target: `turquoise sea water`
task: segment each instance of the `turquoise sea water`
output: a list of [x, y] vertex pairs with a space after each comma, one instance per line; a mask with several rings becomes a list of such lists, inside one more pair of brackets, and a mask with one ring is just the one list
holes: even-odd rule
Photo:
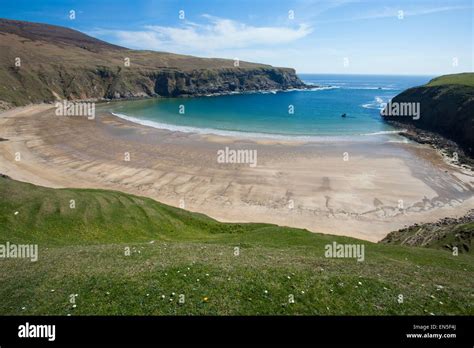
[[[424, 84], [432, 78], [428, 76], [386, 76], [364, 75], [300, 75], [301, 80], [322, 87], [309, 90], [304, 90], [281, 92], [271, 92], [190, 98], [167, 98], [148, 100], [120, 102], [107, 104], [105, 108], [116, 115], [135, 122], [158, 128], [188, 132], [232, 135], [282, 137], [348, 136], [385, 134], [395, 130], [382, 121], [379, 113], [384, 104], [399, 93], [408, 88]], [[180, 114], [180, 107], [184, 106], [184, 114]], [[340, 117], [345, 113], [346, 118]]]

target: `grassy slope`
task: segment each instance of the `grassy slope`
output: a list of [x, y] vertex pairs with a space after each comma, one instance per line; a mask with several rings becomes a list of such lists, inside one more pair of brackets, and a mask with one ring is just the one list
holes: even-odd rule
[[[0, 243], [39, 243], [39, 259], [36, 263], [19, 259], [0, 260], [0, 314], [143, 314], [147, 315], [180, 314], [311, 314], [323, 315], [344, 314], [473, 314], [473, 286], [474, 258], [470, 255], [451, 256], [450, 252], [421, 248], [381, 245], [344, 237], [316, 234], [307, 231], [264, 224], [222, 224], [202, 215], [170, 207], [148, 199], [111, 191], [68, 189], [55, 190], [0, 178]], [[365, 262], [357, 262], [353, 259], [329, 259], [324, 257], [324, 246], [335, 241], [342, 243], [365, 243]], [[78, 294], [76, 309], [67, 301], [70, 294]], [[178, 294], [185, 294], [185, 304], [178, 304]], [[124, 247], [132, 248], [132, 256], [124, 256]], [[397, 303], [398, 294], [404, 294], [404, 304]], [[70, 199], [76, 200], [76, 209], [69, 208]], [[233, 255], [235, 246], [240, 246], [240, 256]], [[289, 294], [294, 294], [295, 303], [288, 304]]]
[[458, 74], [444, 75], [433, 79], [425, 85], [430, 87], [446, 85], [462, 85], [474, 87], [474, 73], [462, 73]]
[[[123, 92], [148, 94], [154, 87], [155, 81], [149, 81], [149, 77], [165, 71], [191, 72], [197, 70], [202, 71], [203, 77], [216, 82], [216, 77], [220, 72], [228, 74], [247, 71], [260, 72], [265, 75], [261, 70], [266, 69], [273, 71], [270, 65], [239, 61], [239, 68], [234, 68], [234, 59], [205, 58], [162, 52], [139, 50], [132, 50], [106, 43], [69, 28], [0, 18], [0, 102], [4, 101], [14, 106], [56, 100], [54, 93], [61, 98], [83, 99], [108, 97], [107, 89]], [[21, 58], [21, 67], [15, 67], [16, 57]], [[129, 58], [130, 67], [124, 68], [124, 58]], [[282, 69], [288, 72], [293, 69]]]
[[[176, 68], [184, 71], [196, 69], [216, 69], [233, 67], [234, 61], [230, 59], [210, 58], [203, 58], [186, 55], [143, 50], [133, 50], [114, 45], [69, 28], [41, 23], [12, 20], [0, 18], [0, 43], [3, 50], [0, 56], [0, 63], [13, 67], [14, 57], [22, 57], [22, 65], [28, 68], [36, 67], [43, 68], [49, 64], [59, 64], [65, 67], [103, 66], [115, 67], [119, 66], [123, 67], [124, 57], [130, 58], [131, 66], [137, 65], [141, 68], [155, 70], [159, 68]], [[272, 67], [269, 65], [240, 61], [242, 68], [255, 68]], [[41, 60], [45, 57], [49, 60]]]

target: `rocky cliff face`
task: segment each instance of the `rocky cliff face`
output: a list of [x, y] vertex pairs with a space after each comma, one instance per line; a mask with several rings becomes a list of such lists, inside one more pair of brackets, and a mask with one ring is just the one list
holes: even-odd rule
[[50, 25], [0, 19], [0, 105], [15, 106], [41, 102], [49, 102], [61, 99], [113, 99], [162, 96], [167, 97], [195, 96], [212, 94], [264, 90], [282, 90], [307, 87], [290, 68], [276, 68], [271, 66], [241, 61], [238, 67], [234, 66], [234, 60], [200, 58], [160, 52], [131, 50], [104, 42], [70, 29]]
[[162, 71], [149, 77], [154, 83], [154, 91], [161, 96], [173, 96], [202, 95], [218, 93], [238, 92], [275, 89], [282, 90], [305, 87], [304, 83], [296, 76], [295, 71], [291, 69], [275, 68], [236, 69], [227, 68], [229, 69], [203, 70], [195, 70], [190, 72], [172, 71]]
[[99, 95], [109, 99], [149, 96], [179, 97], [186, 96], [196, 96], [223, 93], [265, 90], [283, 90], [295, 88], [304, 88], [305, 86], [292, 69], [274, 68], [256, 68], [252, 69], [223, 68], [219, 69], [205, 69], [186, 71], [182, 71], [174, 69], [166, 69], [155, 71], [147, 71], [131, 72], [121, 69], [115, 70], [102, 70], [89, 73], [95, 75], [93, 88], [100, 89]]
[[394, 116], [383, 116], [388, 121], [393, 121], [404, 124], [410, 125], [418, 129], [437, 133], [457, 143], [470, 158], [474, 157], [474, 86], [470, 85], [474, 82], [474, 74], [462, 74], [463, 84], [453, 83], [442, 84], [443, 79], [436, 79], [437, 83], [435, 84], [430, 83], [424, 86], [409, 89], [405, 91], [393, 98], [392, 103], [416, 102], [420, 104], [420, 119], [413, 119], [412, 117]]
[[10, 96], [4, 95], [2, 99], [15, 105], [21, 105], [38, 102], [49, 102], [61, 99], [112, 99], [154, 97], [173, 97], [196, 96], [265, 90], [283, 90], [306, 87], [291, 69], [275, 68], [235, 69], [223, 69], [182, 71], [170, 69], [150, 70], [128, 70], [121, 68], [98, 67], [94, 69], [87, 68], [81, 69], [77, 68], [71, 69], [59, 67], [56, 71], [46, 74], [40, 72], [17, 70], [12, 70], [10, 79], [14, 80], [14, 84], [18, 84], [18, 94]]

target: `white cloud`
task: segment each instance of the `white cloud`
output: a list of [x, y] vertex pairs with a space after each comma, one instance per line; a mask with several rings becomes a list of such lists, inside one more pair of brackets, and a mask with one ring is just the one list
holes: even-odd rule
[[403, 6], [398, 7], [387, 7], [379, 8], [370, 11], [366, 13], [361, 14], [350, 17], [341, 18], [333, 20], [324, 21], [324, 20], [317, 22], [322, 23], [330, 23], [347, 22], [363, 20], [390, 18], [396, 19], [399, 15], [399, 11], [403, 11], [403, 17], [410, 17], [426, 15], [445, 12], [464, 10], [472, 10], [472, 6], [449, 6], [430, 8], [417, 7], [413, 8], [410, 7], [406, 8]]
[[99, 37], [104, 35], [114, 38], [115, 43], [126, 47], [202, 55], [211, 55], [217, 51], [257, 47], [270, 47], [290, 43], [303, 38], [311, 33], [312, 29], [309, 25], [301, 24], [295, 27], [267, 26], [258, 27], [227, 19], [215, 17], [208, 15], [202, 15], [207, 20], [206, 24], [199, 24], [185, 21], [181, 27], [172, 27], [152, 25], [145, 26], [143, 30], [135, 31], [111, 30], [95, 30], [90, 33]]

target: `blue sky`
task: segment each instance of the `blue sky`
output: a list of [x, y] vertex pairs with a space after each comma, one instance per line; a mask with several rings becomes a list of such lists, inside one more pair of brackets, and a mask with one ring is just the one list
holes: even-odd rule
[[[467, 71], [473, 71], [473, 0], [420, 0], [416, 1], [394, 0], [221, 0], [210, 1], [206, 0], [94, 1], [62, 1], [0, 0], [0, 17], [48, 23], [70, 27], [107, 41], [131, 48], [164, 51], [208, 57], [235, 58], [280, 66], [295, 67], [299, 73], [407, 74], [434, 75]], [[75, 10], [76, 19], [69, 19], [70, 10]], [[180, 11], [184, 11], [184, 19], [179, 17]]]

